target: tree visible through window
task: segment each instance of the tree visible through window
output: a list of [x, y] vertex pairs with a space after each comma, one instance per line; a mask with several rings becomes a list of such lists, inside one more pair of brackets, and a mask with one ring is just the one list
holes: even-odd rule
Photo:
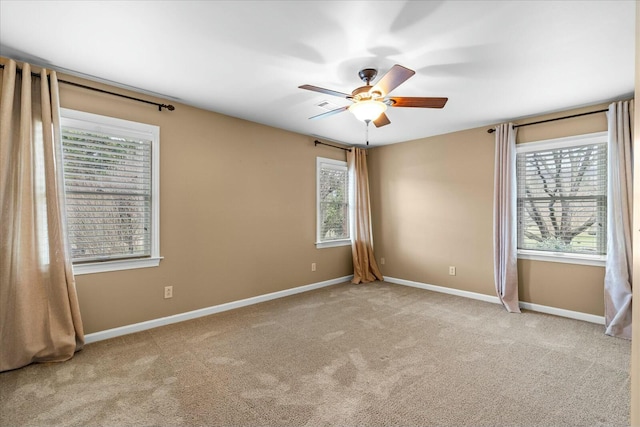
[[606, 141], [601, 138], [585, 140], [579, 138], [560, 144], [555, 148], [552, 144], [548, 144], [543, 148], [535, 149], [535, 142], [528, 147], [518, 147], [517, 161], [518, 213], [518, 249], [593, 255], [604, 255], [606, 251], [606, 211], [607, 207], [606, 152]]
[[318, 229], [317, 243], [336, 241], [344, 241], [350, 239], [349, 222], [349, 204], [348, 175], [346, 162], [337, 161], [329, 159], [318, 158], [317, 167], [317, 177]]

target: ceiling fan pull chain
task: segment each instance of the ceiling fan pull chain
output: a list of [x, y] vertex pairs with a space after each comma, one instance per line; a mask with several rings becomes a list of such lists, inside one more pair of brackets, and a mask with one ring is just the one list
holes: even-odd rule
[[366, 125], [365, 126], [365, 134], [366, 144], [368, 147], [369, 143], [369, 136], [368, 138], [369, 132], [369, 126], [370, 120], [365, 120]]

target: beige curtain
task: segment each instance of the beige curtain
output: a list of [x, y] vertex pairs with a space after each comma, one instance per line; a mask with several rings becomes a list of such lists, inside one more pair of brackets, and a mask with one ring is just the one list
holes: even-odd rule
[[62, 361], [70, 358], [83, 346], [84, 336], [72, 271], [64, 238], [62, 182], [59, 168], [59, 108], [58, 85], [55, 72], [51, 72], [48, 80], [46, 70], [42, 70], [39, 76], [32, 77], [30, 64], [24, 64], [20, 74], [15, 61], [9, 61], [2, 72], [0, 101], [0, 371], [15, 369], [34, 362]]
[[354, 271], [354, 277], [352, 281], [355, 284], [371, 282], [384, 279], [377, 265], [373, 250], [373, 241], [371, 223], [371, 211], [370, 206], [368, 173], [366, 159], [366, 150], [354, 147], [347, 154], [349, 175], [352, 185], [352, 206], [353, 212], [352, 219], [352, 251]]
[[608, 191], [607, 230], [607, 257], [605, 273], [605, 334], [622, 338], [631, 339], [632, 305], [632, 254], [631, 225], [633, 201], [632, 152], [632, 125], [634, 113], [634, 101], [613, 102], [609, 107], [608, 115]]
[[516, 204], [516, 158], [515, 147], [516, 131], [512, 123], [496, 126], [495, 147], [494, 200], [494, 276], [497, 295], [505, 308], [510, 312], [520, 313], [519, 305], [517, 261]]

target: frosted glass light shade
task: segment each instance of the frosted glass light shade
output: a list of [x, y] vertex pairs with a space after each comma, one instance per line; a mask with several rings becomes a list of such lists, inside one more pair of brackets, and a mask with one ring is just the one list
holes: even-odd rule
[[353, 103], [348, 109], [361, 121], [374, 120], [379, 117], [382, 113], [386, 111], [387, 105], [380, 101], [370, 100], [366, 100]]

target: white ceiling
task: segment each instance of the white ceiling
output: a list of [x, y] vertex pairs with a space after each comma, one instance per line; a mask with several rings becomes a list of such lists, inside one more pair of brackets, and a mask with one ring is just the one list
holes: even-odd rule
[[326, 111], [316, 105], [326, 100], [337, 106], [349, 105], [347, 100], [297, 88], [305, 83], [348, 93], [362, 84], [356, 73], [365, 66], [379, 69], [379, 77], [396, 63], [415, 70], [416, 74], [391, 94], [398, 96], [444, 96], [450, 98], [444, 109], [391, 108], [387, 113], [392, 124], [381, 128], [370, 127], [369, 136], [372, 145], [389, 144], [628, 97], [634, 91], [635, 7], [634, 0], [600, 1], [135, 1], [0, 1], [0, 55], [155, 94], [201, 108], [301, 133], [352, 144], [363, 144], [366, 127], [348, 111], [316, 121], [307, 118]]

